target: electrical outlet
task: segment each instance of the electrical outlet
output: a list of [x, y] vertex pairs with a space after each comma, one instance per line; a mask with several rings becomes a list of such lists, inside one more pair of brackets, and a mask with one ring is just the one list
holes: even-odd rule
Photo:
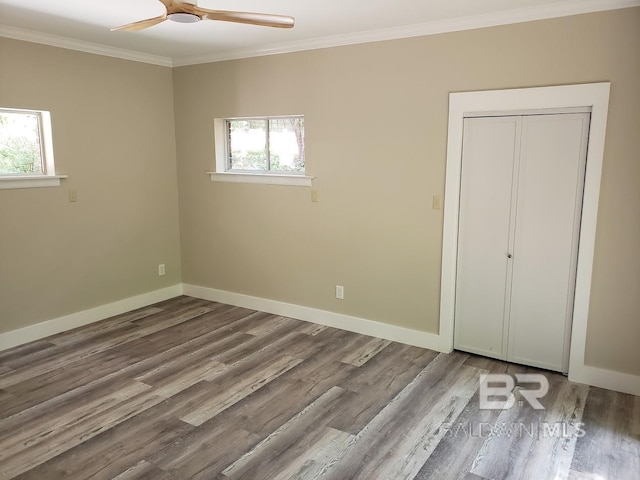
[[164, 276], [165, 274], [165, 264], [159, 264], [158, 267], [158, 275], [160, 276]]
[[344, 287], [340, 285], [336, 285], [336, 298], [339, 299], [344, 299]]

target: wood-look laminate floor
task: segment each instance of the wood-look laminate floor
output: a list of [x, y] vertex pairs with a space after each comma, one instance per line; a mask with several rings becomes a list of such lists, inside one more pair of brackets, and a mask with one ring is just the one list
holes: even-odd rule
[[479, 405], [479, 375], [483, 373], [531, 373], [537, 370], [456, 352], [448, 355], [259, 312], [186, 297], [180, 297], [0, 353], [0, 479], [214, 479], [218, 480], [309, 479], [335, 480], [352, 479], [441, 479], [628, 480], [640, 478], [640, 398], [567, 382], [563, 376], [546, 372], [551, 390], [542, 400], [545, 410], [537, 410], [520, 401], [508, 410], [482, 410]]

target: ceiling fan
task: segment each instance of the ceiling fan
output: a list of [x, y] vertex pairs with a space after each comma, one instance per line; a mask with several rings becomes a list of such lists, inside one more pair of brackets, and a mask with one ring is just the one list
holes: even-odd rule
[[289, 16], [246, 12], [219, 10], [212, 10], [199, 7], [196, 0], [159, 0], [165, 7], [167, 11], [163, 15], [131, 23], [110, 29], [113, 31], [121, 30], [134, 31], [138, 31], [158, 24], [168, 19], [180, 23], [193, 23], [203, 20], [212, 20], [282, 28], [292, 28], [294, 25], [294, 18]]

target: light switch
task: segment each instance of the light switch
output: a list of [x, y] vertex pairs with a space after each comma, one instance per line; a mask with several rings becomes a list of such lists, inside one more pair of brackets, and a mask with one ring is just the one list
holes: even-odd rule
[[432, 209], [437, 210], [441, 209], [442, 208], [442, 204], [441, 197], [439, 194], [435, 194], [434, 196], [433, 194]]

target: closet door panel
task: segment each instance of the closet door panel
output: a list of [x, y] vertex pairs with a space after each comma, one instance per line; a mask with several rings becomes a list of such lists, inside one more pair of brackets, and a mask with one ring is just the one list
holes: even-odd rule
[[513, 176], [514, 151], [517, 141], [519, 120], [515, 117], [464, 119], [464, 129], [457, 267], [454, 345], [457, 349], [501, 359], [506, 359], [505, 322], [505, 301], [508, 266], [507, 259]]
[[589, 118], [589, 114], [560, 114], [523, 117], [518, 185], [512, 284], [509, 331], [509, 360], [559, 371], [566, 371], [566, 346], [572, 314], [575, 279], [575, 263], [577, 256], [577, 237], [581, 207]]

